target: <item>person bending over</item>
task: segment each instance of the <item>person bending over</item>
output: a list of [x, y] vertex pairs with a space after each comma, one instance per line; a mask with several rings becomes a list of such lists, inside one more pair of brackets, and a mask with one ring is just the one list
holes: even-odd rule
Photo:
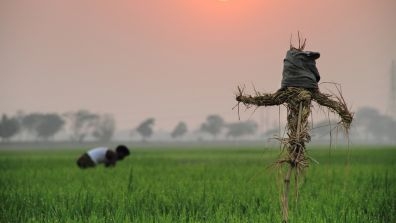
[[96, 165], [104, 163], [105, 167], [114, 167], [117, 161], [124, 159], [124, 158], [130, 154], [129, 149], [124, 145], [120, 145], [116, 147], [115, 151], [112, 150], [106, 147], [100, 147], [94, 148], [88, 151], [79, 157], [77, 161], [77, 165], [81, 168], [83, 169], [91, 167], [95, 167]]

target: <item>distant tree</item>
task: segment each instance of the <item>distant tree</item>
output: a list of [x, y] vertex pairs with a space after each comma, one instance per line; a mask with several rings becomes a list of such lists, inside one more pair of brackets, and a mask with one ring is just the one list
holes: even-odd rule
[[371, 136], [371, 140], [377, 140], [381, 142], [387, 141], [390, 142], [395, 142], [396, 121], [390, 117], [385, 115], [380, 114], [376, 109], [366, 107], [361, 109], [356, 112], [355, 117], [356, 123], [366, 136], [367, 141]]
[[391, 117], [384, 115], [380, 115], [374, 119], [373, 119], [366, 128], [366, 131], [372, 136], [374, 140], [378, 140], [381, 142], [395, 142], [396, 123]]
[[82, 143], [87, 136], [93, 133], [93, 130], [97, 121], [99, 117], [99, 115], [90, 112], [86, 110], [78, 110], [80, 111], [66, 113], [65, 116], [69, 121], [70, 125], [71, 135], [71, 139], [80, 143]]
[[25, 118], [25, 112], [21, 110], [18, 110], [16, 113], [15, 117], [18, 122], [19, 129], [18, 133], [19, 137], [17, 140], [22, 141], [24, 140], [23, 121], [24, 116]]
[[99, 141], [104, 142], [109, 142], [113, 136], [113, 135], [115, 131], [115, 121], [112, 115], [103, 115], [99, 117], [94, 126], [93, 136]]
[[65, 121], [57, 114], [53, 113], [51, 114], [44, 114], [40, 115], [40, 120], [36, 130], [37, 132], [37, 136], [42, 139], [44, 140], [48, 140], [48, 139], [53, 137], [55, 134], [61, 130], [65, 123]]
[[62, 118], [62, 117], [57, 114], [53, 113], [50, 114], [32, 113], [22, 117], [21, 120], [22, 125], [25, 130], [35, 137], [45, 140], [47, 140], [52, 137], [61, 130], [65, 123], [65, 122]]
[[210, 134], [214, 136], [215, 139], [219, 133], [220, 134], [222, 129], [225, 125], [225, 123], [222, 117], [218, 115], [209, 115], [206, 120], [206, 122], [201, 125], [200, 131], [209, 133]]
[[153, 118], [149, 118], [142, 122], [136, 129], [137, 132], [142, 136], [143, 140], [145, 140], [150, 137], [153, 133], [153, 126], [155, 123], [155, 119]]
[[278, 136], [280, 135], [279, 128], [273, 128], [268, 130], [262, 135], [267, 138], [269, 137], [271, 138], [275, 136], [276, 136], [280, 137]]
[[2, 117], [0, 124], [0, 138], [5, 141], [7, 141], [12, 137], [18, 133], [20, 128], [18, 120], [15, 118], [8, 118], [7, 115], [3, 114]]
[[379, 119], [381, 115], [380, 115], [379, 111], [373, 108], [367, 107], [365, 107], [358, 110], [355, 115], [355, 121], [357, 122], [356, 124], [367, 127], [373, 124], [372, 122], [374, 122]]
[[248, 135], [252, 135], [256, 133], [258, 128], [258, 126], [256, 122], [252, 121], [246, 121], [244, 122], [239, 122], [227, 124], [228, 132], [227, 130], [226, 136], [229, 137], [236, 138]]
[[25, 115], [22, 117], [22, 121], [21, 121], [23, 129], [30, 134], [36, 137], [37, 137], [37, 129], [40, 124], [41, 120], [41, 114], [37, 113], [32, 113]]
[[172, 138], [175, 138], [180, 137], [187, 133], [188, 129], [187, 130], [187, 126], [185, 122], [179, 122], [172, 132], [171, 134]]
[[328, 120], [323, 120], [316, 123], [315, 124], [311, 130], [312, 134], [311, 133], [312, 138], [321, 139], [328, 137], [332, 135], [336, 135], [338, 133], [340, 137], [342, 133], [342, 131], [339, 131], [335, 128], [340, 124], [337, 122], [338, 121], [326, 119]]

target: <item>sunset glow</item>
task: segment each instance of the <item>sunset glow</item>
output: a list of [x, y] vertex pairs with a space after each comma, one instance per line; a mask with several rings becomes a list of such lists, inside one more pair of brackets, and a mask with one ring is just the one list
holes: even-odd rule
[[237, 25], [237, 24], [245, 21], [251, 17], [257, 15], [261, 11], [262, 13], [267, 12], [267, 8], [271, 6], [267, 4], [267, 7], [263, 12], [263, 1], [254, 1], [232, 0], [215, 0], [213, 1], [187, 1], [183, 3], [189, 12], [201, 20], [208, 20], [205, 25], [215, 25], [216, 23], [224, 21], [232, 24], [229, 25]]
[[[282, 63], [292, 32], [294, 41], [298, 30], [307, 40], [307, 50], [319, 51], [322, 55], [317, 65], [325, 81], [336, 81], [342, 83], [345, 95], [356, 108], [363, 106], [386, 108], [386, 100], [391, 59], [395, 60], [396, 44], [395, 15], [396, 1], [392, 0], [376, 1], [372, 0], [324, 1], [303, 0], [298, 1], [234, 0], [176, 0], [80, 1], [76, 0], [62, 1], [41, 0], [37, 1], [5, 1], [1, 2], [0, 25], [1, 29], [0, 62], [1, 81], [0, 86], [0, 107], [3, 113], [13, 114], [18, 110], [29, 112], [65, 112], [82, 108], [96, 112], [111, 113], [115, 115], [120, 129], [137, 125], [139, 121], [149, 116], [158, 118], [157, 127], [169, 128], [185, 117], [189, 125], [197, 127], [207, 114], [224, 114], [225, 119], [232, 120], [237, 116], [230, 108], [234, 103], [233, 90], [239, 84], [254, 83], [258, 90], [272, 91], [278, 89], [282, 71]], [[182, 101], [198, 101], [187, 106], [179, 106]], [[376, 91], [361, 91], [368, 88], [383, 89]], [[357, 76], [360, 82], [356, 86]]]

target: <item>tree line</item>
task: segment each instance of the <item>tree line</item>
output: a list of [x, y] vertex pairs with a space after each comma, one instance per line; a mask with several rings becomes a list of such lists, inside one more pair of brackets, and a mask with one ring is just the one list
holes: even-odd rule
[[[63, 114], [51, 113], [33, 113], [25, 114], [20, 112], [13, 116], [3, 114], [0, 123], [0, 137], [3, 142], [7, 142], [19, 135], [22, 138], [28, 136], [36, 140], [45, 141], [53, 140], [56, 134], [63, 130], [67, 130], [70, 141], [81, 143], [86, 141], [89, 136], [98, 141], [107, 142], [113, 138], [116, 128], [116, 123], [114, 117], [108, 114], [98, 114], [85, 110], [77, 110], [79, 111], [69, 112]], [[226, 123], [220, 115], [209, 115], [206, 119], [200, 126], [198, 132], [209, 135], [215, 140], [220, 134], [225, 132], [225, 136], [229, 138], [236, 138], [254, 134], [256, 133], [258, 125], [253, 121], [249, 121], [230, 123]], [[154, 134], [155, 118], [148, 118], [135, 127], [133, 131], [139, 134], [143, 141], [147, 140]], [[175, 139], [183, 137], [189, 130], [187, 124], [183, 121], [179, 121], [170, 133], [170, 137]]]
[[[89, 138], [102, 142], [107, 142], [113, 139], [116, 128], [116, 123], [114, 117], [109, 114], [98, 114], [85, 110], [80, 110], [63, 114], [49, 113], [31, 113], [27, 114], [19, 113], [13, 116], [3, 114], [0, 121], [0, 137], [3, 142], [9, 141], [13, 138], [17, 139], [17, 135], [21, 138], [28, 136], [36, 140], [45, 141], [53, 140], [56, 134], [63, 130], [67, 130], [70, 141], [82, 143]], [[350, 137], [352, 139], [358, 139], [361, 141], [372, 142], [395, 143], [396, 121], [389, 116], [381, 114], [377, 109], [365, 107], [358, 110], [355, 115]], [[220, 115], [213, 114], [207, 116], [203, 122], [194, 133], [204, 134], [215, 140], [221, 136], [233, 139], [249, 136], [256, 134], [258, 129], [258, 124], [253, 121], [239, 121], [231, 123], [226, 122]], [[133, 132], [138, 134], [143, 141], [149, 140], [154, 135], [155, 118], [147, 118], [133, 128]], [[316, 124], [312, 132], [312, 136], [320, 137], [329, 135], [329, 127], [338, 125], [335, 121], [325, 120]], [[174, 139], [180, 139], [190, 131], [185, 121], [180, 121], [175, 126], [168, 136]], [[279, 131], [279, 129], [273, 129], [266, 132], [264, 137], [271, 137]]]
[[[354, 120], [352, 123], [351, 130], [349, 134], [349, 138], [354, 142], [367, 143], [374, 143], [391, 144], [396, 143], [395, 133], [396, 131], [396, 120], [389, 116], [381, 113], [376, 109], [368, 107], [364, 107], [356, 111], [354, 115]], [[333, 128], [339, 124], [335, 121], [326, 120], [316, 124], [317, 127], [312, 131], [314, 135], [321, 137], [329, 135], [329, 129]], [[342, 135], [342, 130], [337, 133]]]
[[[229, 123], [225, 122], [223, 118], [219, 115], [209, 115], [203, 123], [199, 126], [198, 132], [209, 135], [214, 139], [215, 139], [221, 134], [225, 132], [225, 136], [228, 138], [239, 138], [245, 136], [252, 135], [256, 133], [258, 128], [258, 124], [253, 121], [242, 121], [233, 123]], [[153, 132], [153, 127], [155, 123], [155, 118], [149, 118], [141, 123], [135, 130], [142, 138], [144, 140], [146, 140], [152, 136]], [[173, 138], [179, 138], [184, 136], [188, 132], [188, 128], [186, 122], [180, 121], [174, 128], [170, 135]]]
[[[396, 143], [396, 139], [395, 135], [396, 129], [396, 119], [395, 119], [388, 115], [382, 114], [376, 109], [368, 107], [364, 107], [354, 112], [354, 119], [348, 137], [352, 142], [360, 143], [364, 144], [369, 143], [392, 144]], [[316, 123], [312, 126], [311, 137], [315, 140], [321, 141], [325, 140], [329, 137], [341, 138], [345, 133], [337, 127], [339, 123], [335, 120], [326, 119]], [[279, 135], [279, 128], [275, 128], [267, 131], [264, 135], [264, 137], [271, 137], [275, 135]]]
[[18, 135], [23, 136], [27, 135], [37, 140], [44, 141], [52, 140], [57, 133], [58, 133], [68, 125], [70, 132], [70, 140], [78, 142], [82, 142], [90, 135], [99, 141], [107, 141], [111, 139], [115, 130], [115, 121], [113, 117], [107, 114], [101, 115], [90, 112], [86, 110], [80, 110], [75, 112], [69, 112], [61, 115], [56, 113], [28, 113], [30, 114], [19, 113], [11, 117], [10, 117], [3, 113], [0, 123], [0, 138], [4, 141], [8, 141], [13, 137]]

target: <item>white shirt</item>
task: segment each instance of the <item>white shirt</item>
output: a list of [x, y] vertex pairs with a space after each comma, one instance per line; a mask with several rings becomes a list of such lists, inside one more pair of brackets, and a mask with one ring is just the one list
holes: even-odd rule
[[106, 160], [106, 153], [108, 150], [108, 148], [104, 147], [97, 147], [99, 148], [94, 148], [88, 151], [87, 153], [92, 160], [95, 164], [102, 163], [104, 163]]

